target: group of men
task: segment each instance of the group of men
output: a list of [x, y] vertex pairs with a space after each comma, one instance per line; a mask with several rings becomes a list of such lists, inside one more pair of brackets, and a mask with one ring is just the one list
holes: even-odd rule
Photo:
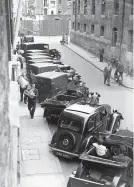
[[[107, 86], [110, 86], [110, 82], [111, 74], [113, 66], [112, 60], [113, 59], [109, 60], [109, 62], [105, 67], [103, 72], [104, 78], [104, 84], [107, 84]], [[117, 83], [118, 82], [119, 84], [122, 83], [123, 79], [123, 75], [124, 69], [123, 65], [119, 59], [117, 66], [115, 70], [114, 77]], [[104, 49], [102, 45], [99, 50], [100, 56], [100, 62], [103, 62]], [[121, 77], [121, 81], [120, 79]]]

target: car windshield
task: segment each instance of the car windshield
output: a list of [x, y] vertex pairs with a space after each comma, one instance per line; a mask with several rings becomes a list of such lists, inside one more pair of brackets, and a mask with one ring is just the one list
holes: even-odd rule
[[66, 113], [62, 113], [59, 121], [59, 124], [61, 128], [65, 128], [70, 129], [74, 131], [82, 132], [84, 122], [84, 118], [81, 117], [76, 115], [65, 112]]

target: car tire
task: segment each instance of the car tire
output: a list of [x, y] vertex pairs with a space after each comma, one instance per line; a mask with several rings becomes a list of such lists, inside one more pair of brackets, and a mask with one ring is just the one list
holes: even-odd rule
[[75, 137], [72, 133], [68, 132], [66, 133], [61, 133], [59, 136], [58, 141], [57, 139], [58, 144], [58, 148], [65, 151], [69, 151], [70, 152], [74, 149], [75, 145], [76, 142]]

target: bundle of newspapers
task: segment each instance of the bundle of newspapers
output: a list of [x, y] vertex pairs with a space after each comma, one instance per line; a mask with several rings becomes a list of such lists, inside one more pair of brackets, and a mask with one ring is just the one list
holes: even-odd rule
[[35, 95], [32, 89], [28, 90], [25, 90], [24, 93], [26, 95], [32, 99], [36, 96]]

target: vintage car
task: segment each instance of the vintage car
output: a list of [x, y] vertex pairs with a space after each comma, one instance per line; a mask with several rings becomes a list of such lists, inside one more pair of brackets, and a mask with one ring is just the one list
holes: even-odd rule
[[[83, 152], [91, 146], [92, 142], [94, 139], [93, 135], [94, 135], [100, 132], [109, 131], [110, 134], [115, 133], [119, 125], [122, 118], [121, 114], [116, 115], [113, 113], [111, 113], [111, 108], [110, 106], [105, 104], [101, 105], [93, 105], [77, 103], [66, 108], [61, 114], [58, 122], [58, 126], [57, 129], [52, 138], [51, 144], [49, 145], [53, 152], [57, 155], [62, 156], [68, 158], [77, 157]], [[111, 115], [113, 118], [113, 120], [111, 120]]]
[[[132, 159], [131, 159], [127, 156], [122, 156], [118, 154], [113, 151], [113, 154], [111, 158], [107, 158], [99, 157], [96, 155], [96, 151], [94, 147], [93, 147], [87, 152], [89, 153], [83, 153], [80, 158], [82, 160], [78, 167], [76, 171], [75, 171], [70, 175], [67, 187], [87, 187], [85, 186], [92, 187], [102, 187], [100, 186], [109, 187], [132, 187], [133, 185], [133, 181], [132, 179], [133, 173], [132, 169], [133, 165]], [[111, 148], [110, 144], [108, 148]]]
[[57, 72], [49, 71], [51, 72], [46, 72], [35, 75], [35, 81], [36, 79], [35, 83], [36, 87], [38, 90], [38, 96], [39, 102], [43, 102], [46, 98], [50, 98], [57, 95], [59, 92], [63, 90], [64, 92], [66, 89], [66, 87], [68, 83], [68, 78], [66, 74], [62, 72]]
[[43, 117], [45, 117], [46, 118], [48, 122], [52, 122], [52, 121], [57, 123], [57, 119], [59, 118], [61, 113], [62, 113], [64, 109], [73, 104], [78, 102], [85, 101], [88, 97], [89, 89], [86, 87], [80, 86], [80, 85], [76, 87], [76, 85], [74, 85], [74, 90], [72, 86], [70, 90], [69, 87], [66, 92], [60, 93], [56, 96], [52, 98], [48, 99], [41, 103], [41, 107], [44, 108], [44, 113]]

